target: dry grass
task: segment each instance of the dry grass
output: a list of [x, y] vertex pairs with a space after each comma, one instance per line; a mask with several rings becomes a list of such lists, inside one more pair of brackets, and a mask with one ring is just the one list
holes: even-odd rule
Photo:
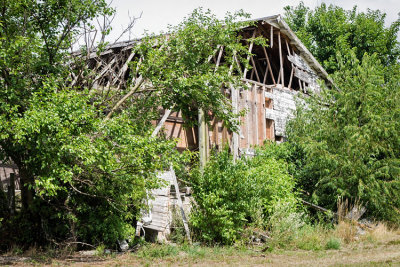
[[340, 221], [335, 228], [333, 235], [341, 239], [344, 243], [348, 244], [353, 242], [357, 240], [357, 228], [355, 224], [351, 222], [341, 221]]
[[386, 242], [386, 241], [398, 238], [398, 231], [391, 229], [384, 223], [380, 222], [374, 225], [365, 225], [359, 222], [359, 220], [365, 212], [366, 210], [361, 201], [357, 199], [351, 203], [348, 199], [339, 198], [338, 201], [338, 209], [337, 213], [338, 217], [338, 223], [335, 229], [333, 234], [337, 237], [341, 238], [346, 244], [349, 244], [358, 241]]
[[[346, 246], [339, 250], [331, 250], [313, 251], [297, 250], [293, 251], [283, 250], [279, 250], [271, 252], [254, 251], [228, 247], [182, 247], [178, 246], [174, 248], [178, 253], [156, 253], [157, 250], [164, 251], [171, 251], [166, 245], [153, 245], [144, 249], [151, 250], [154, 252], [144, 256], [140, 251], [136, 253], [128, 253], [105, 257], [89, 257], [85, 258], [78, 254], [65, 259], [54, 259], [48, 263], [44, 262], [39, 263], [43, 266], [134, 266], [389, 266], [398, 266], [400, 263], [400, 242], [391, 242], [373, 246], [368, 246], [362, 243], [359, 247], [355, 248], [350, 245]], [[19, 266], [38, 265], [37, 261], [23, 261], [13, 263]]]
[[398, 229], [394, 229], [387, 226], [385, 223], [379, 222], [376, 226], [371, 229], [367, 231], [367, 233], [363, 239], [364, 241], [367, 240], [381, 244], [391, 242], [397, 240], [399, 240], [400, 232]]

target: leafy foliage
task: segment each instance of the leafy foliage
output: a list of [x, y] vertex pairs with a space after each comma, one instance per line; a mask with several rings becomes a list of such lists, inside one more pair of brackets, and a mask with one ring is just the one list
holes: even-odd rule
[[397, 37], [400, 28], [400, 20], [395, 21], [388, 27], [385, 26], [385, 20], [386, 14], [378, 10], [372, 10], [368, 9], [367, 12], [359, 12], [356, 6], [351, 10], [346, 10], [340, 7], [333, 5], [328, 6], [324, 3], [312, 10], [301, 2], [296, 6], [289, 6], [285, 7], [285, 18], [289, 25], [295, 32], [312, 53], [322, 64], [329, 74], [338, 70], [338, 64], [337, 55], [346, 56], [351, 52], [355, 53], [360, 61], [365, 53], [372, 54], [377, 53], [377, 58], [385, 65], [390, 65], [395, 63], [399, 60], [400, 52]]
[[191, 223], [198, 233], [200, 239], [209, 242], [229, 244], [238, 239], [243, 227], [255, 222], [260, 227], [265, 226], [268, 216], [272, 214], [277, 205], [286, 205], [292, 210], [296, 210], [297, 199], [294, 193], [294, 180], [287, 173], [285, 162], [269, 156], [267, 152], [260, 149], [257, 156], [252, 159], [244, 159], [234, 162], [227, 149], [211, 158], [204, 169], [203, 173], [199, 170], [194, 171], [191, 182], [193, 186], [196, 205], [190, 219]]
[[400, 202], [399, 190], [400, 182], [400, 145], [399, 141], [400, 125], [400, 113], [399, 66], [385, 67], [380, 63], [377, 55], [370, 56], [365, 55], [360, 62], [353, 53], [350, 59], [340, 61], [339, 70], [333, 77], [339, 90], [325, 90], [319, 95], [305, 99], [306, 106], [298, 109], [295, 120], [290, 123], [288, 131], [289, 140], [293, 146], [297, 147], [297, 151], [302, 151], [303, 159], [298, 166], [302, 166], [302, 170], [296, 173], [299, 184], [311, 198], [315, 202], [334, 210], [338, 196], [351, 199], [358, 196], [366, 206], [368, 214], [378, 219], [383, 219], [398, 223], [400, 218], [399, 214]]

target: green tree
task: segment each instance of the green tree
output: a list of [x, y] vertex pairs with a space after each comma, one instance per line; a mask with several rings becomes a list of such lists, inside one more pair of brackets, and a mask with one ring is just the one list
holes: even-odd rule
[[398, 64], [388, 68], [380, 64], [379, 55], [365, 55], [361, 62], [353, 52], [348, 59], [339, 59], [338, 71], [333, 77], [337, 88], [329, 90], [325, 89], [321, 94], [305, 99], [303, 107], [299, 106], [295, 118], [290, 124], [288, 130], [289, 141], [302, 158], [297, 164], [298, 168], [293, 172], [305, 194], [314, 202], [334, 210], [338, 196], [353, 199], [359, 197], [366, 207], [369, 215], [377, 218], [400, 223], [400, 135], [400, 89], [399, 85], [400, 71]]
[[340, 7], [333, 5], [328, 6], [324, 3], [312, 10], [301, 3], [296, 6], [285, 6], [285, 20], [311, 52], [330, 74], [338, 70], [337, 54], [343, 56], [347, 56], [351, 51], [356, 54], [358, 60], [362, 60], [363, 55], [366, 53], [370, 54], [377, 53], [377, 58], [386, 66], [396, 63], [399, 59], [400, 52], [397, 37], [400, 25], [400, 18], [387, 27], [385, 25], [386, 14], [378, 10], [371, 10], [369, 9], [365, 12], [359, 12], [356, 6], [351, 10], [346, 10]]

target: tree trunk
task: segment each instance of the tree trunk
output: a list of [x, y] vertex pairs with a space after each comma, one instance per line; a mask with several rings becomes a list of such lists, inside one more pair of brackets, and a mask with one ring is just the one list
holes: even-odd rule
[[21, 188], [21, 193], [22, 209], [24, 210], [28, 210], [30, 206], [33, 202], [34, 192], [33, 188], [29, 188], [29, 185], [33, 186], [34, 182], [34, 178], [33, 177], [26, 168], [25, 166], [18, 165], [19, 171], [20, 180]]

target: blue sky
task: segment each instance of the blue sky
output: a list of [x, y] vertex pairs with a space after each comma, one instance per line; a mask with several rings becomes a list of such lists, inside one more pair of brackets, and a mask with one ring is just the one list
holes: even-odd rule
[[[129, 16], [139, 16], [142, 12], [142, 17], [138, 20], [131, 33], [131, 38], [137, 38], [141, 36], [145, 30], [157, 33], [166, 29], [168, 24], [176, 25], [195, 8], [200, 7], [211, 9], [213, 13], [222, 18], [227, 11], [233, 12], [237, 10], [242, 9], [251, 14], [252, 18], [256, 18], [279, 14], [283, 14], [283, 8], [288, 5], [297, 5], [300, 1], [290, 0], [163, 0], [158, 0], [154, 1], [148, 0], [113, 0], [112, 5], [118, 11], [113, 23], [113, 31], [110, 37], [110, 41], [120, 35], [121, 30], [129, 21]], [[330, 4], [331, 3], [349, 9], [356, 5], [363, 11], [368, 8], [373, 9], [379, 9], [387, 14], [387, 25], [396, 20], [400, 11], [400, 0], [360, 0], [356, 1], [342, 0], [303, 0], [306, 5], [313, 8], [323, 2]], [[122, 39], [126, 40], [130, 37], [126, 34]]]

